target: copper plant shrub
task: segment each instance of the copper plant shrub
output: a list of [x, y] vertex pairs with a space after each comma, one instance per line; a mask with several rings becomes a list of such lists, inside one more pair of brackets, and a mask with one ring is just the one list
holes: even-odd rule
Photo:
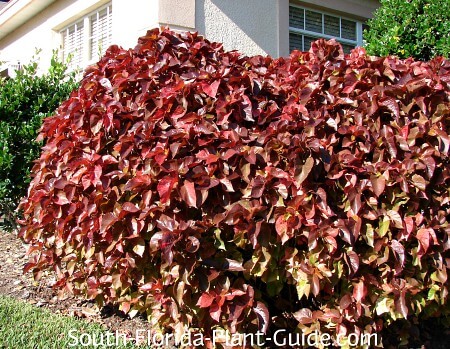
[[335, 41], [318, 40], [307, 53], [295, 51], [287, 58], [243, 57], [237, 52], [225, 52], [221, 44], [209, 42], [197, 34], [152, 30], [130, 51], [112, 45], [98, 64], [87, 69], [80, 86], [52, 117], [46, 118], [39, 137], [47, 141], [35, 165], [28, 195], [20, 205], [24, 213], [20, 235], [30, 245], [31, 259], [25, 268], [38, 276], [45, 270], [54, 270], [57, 276], [56, 288], [84, 295], [102, 304], [113, 302], [132, 314], [146, 311], [157, 325], [181, 331], [183, 326], [197, 327], [207, 332], [217, 325], [239, 332], [318, 328], [327, 333], [376, 332], [396, 319], [425, 314], [432, 316], [449, 313], [448, 297], [449, 233], [450, 62], [439, 57], [429, 62], [369, 57], [360, 47], [347, 56]]

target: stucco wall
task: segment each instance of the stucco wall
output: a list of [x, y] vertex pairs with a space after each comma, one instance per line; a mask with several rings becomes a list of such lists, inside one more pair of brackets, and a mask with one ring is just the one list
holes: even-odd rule
[[[196, 29], [210, 40], [222, 42], [227, 50], [236, 49], [247, 55], [270, 55], [276, 57], [289, 55], [289, 0], [247, 0], [243, 1], [223, 0], [196, 0]], [[307, 0], [297, 1], [292, 2], [308, 7], [320, 9], [351, 17], [360, 20], [364, 20], [371, 17], [373, 12], [379, 5], [379, 0]]]
[[[275, 57], [289, 55], [289, 0], [144, 0], [112, 0], [113, 15], [112, 42], [127, 48], [135, 45], [139, 36], [145, 34], [146, 30], [163, 25], [180, 30], [196, 30], [212, 41], [222, 42], [227, 50], [235, 49], [247, 55], [270, 55]], [[0, 61], [27, 62], [38, 48], [42, 49], [41, 58], [41, 69], [47, 69], [53, 49], [61, 46], [59, 31], [77, 19], [108, 2], [108, 0], [58, 0], [0, 40]], [[362, 19], [370, 17], [373, 11], [379, 4], [378, 0], [301, 0], [293, 2], [310, 7], [341, 13], [351, 13], [353, 17]]]
[[280, 52], [280, 32], [279, 28], [280, 16], [284, 14], [280, 12], [280, 8], [288, 6], [288, 0], [251, 0], [241, 1], [219, 0], [197, 0], [196, 9], [196, 29], [210, 40], [215, 41], [222, 42], [226, 50], [236, 49], [248, 55], [267, 54], [274, 56], [279, 56]]
[[196, 4], [196, 0], [159, 0], [159, 23], [164, 26], [169, 25], [174, 29], [187, 30], [194, 30], [196, 25], [195, 20], [196, 12], [195, 14]]

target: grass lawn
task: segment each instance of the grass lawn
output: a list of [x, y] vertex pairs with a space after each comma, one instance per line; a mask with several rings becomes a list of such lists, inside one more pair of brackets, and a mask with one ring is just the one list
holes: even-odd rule
[[123, 345], [123, 340], [119, 339], [118, 343], [122, 345], [116, 346], [116, 337], [111, 334], [108, 343], [107, 330], [98, 324], [87, 322], [79, 319], [67, 317], [52, 313], [46, 309], [41, 309], [29, 304], [7, 296], [0, 295], [0, 348], [17, 349], [49, 349], [53, 348], [57, 349], [68, 348], [139, 348], [128, 342], [126, 346]]

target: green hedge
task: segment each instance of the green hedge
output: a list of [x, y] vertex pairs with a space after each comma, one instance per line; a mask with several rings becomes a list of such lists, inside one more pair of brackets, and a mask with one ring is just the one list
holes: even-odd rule
[[411, 57], [421, 60], [428, 60], [436, 56], [440, 56], [449, 57], [450, 49], [450, 1], [446, 0], [381, 0], [381, 6], [374, 14], [373, 19], [369, 20], [369, 30], [365, 31], [366, 49], [369, 54], [380, 56], [395, 55], [402, 58]]
[[68, 73], [66, 64], [58, 60], [56, 52], [52, 56], [50, 69], [44, 74], [38, 74], [38, 63], [35, 59], [18, 71], [16, 77], [12, 79], [0, 79], [0, 215], [3, 219], [3, 228], [9, 229], [15, 226], [15, 209], [21, 197], [25, 196], [29, 181], [29, 174], [33, 160], [38, 158], [42, 144], [35, 141], [44, 117], [54, 112], [61, 102], [68, 98], [69, 94], [77, 85], [75, 72]]

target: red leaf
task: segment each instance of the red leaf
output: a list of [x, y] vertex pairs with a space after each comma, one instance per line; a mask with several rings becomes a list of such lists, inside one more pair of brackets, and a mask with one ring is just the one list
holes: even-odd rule
[[120, 310], [124, 312], [126, 314], [128, 313], [131, 307], [131, 306], [130, 302], [122, 302], [120, 308]]
[[341, 299], [339, 303], [339, 307], [343, 310], [347, 309], [353, 302], [351, 298], [350, 294], [345, 294]]
[[414, 228], [414, 219], [411, 217], [409, 216], [404, 218], [404, 222], [406, 230], [407, 233], [410, 234], [413, 232]]
[[298, 176], [296, 176], [297, 186], [300, 186], [305, 180], [308, 176], [312, 169], [314, 165], [314, 160], [312, 157], [308, 157], [305, 162], [301, 168], [301, 170]]
[[359, 212], [361, 208], [362, 203], [361, 202], [361, 194], [355, 192], [355, 194], [350, 196], [349, 194], [349, 198], [351, 201], [351, 209], [354, 215], [357, 215]]
[[28, 271], [36, 267], [36, 263], [29, 262], [25, 264], [23, 268], [23, 272], [24, 274], [30, 272]]
[[386, 107], [398, 118], [400, 116], [399, 112], [400, 113], [398, 104], [394, 98], [391, 97], [387, 97], [381, 100], [380, 101], [380, 105], [382, 105]]
[[54, 201], [57, 205], [62, 205], [69, 204], [70, 202], [67, 198], [65, 192], [63, 191], [59, 191], [57, 194], [57, 199], [58, 200]]
[[202, 84], [202, 88], [205, 93], [209, 96], [213, 98], [215, 98], [217, 94], [218, 89], [220, 84], [220, 80], [216, 80], [210, 84], [206, 83]]
[[353, 251], [347, 251], [348, 262], [347, 263], [351, 269], [352, 271], [352, 273], [356, 273], [358, 271], [359, 267], [359, 258], [357, 254]]
[[396, 298], [395, 303], [395, 307], [397, 312], [401, 314], [406, 319], [408, 315], [408, 308], [406, 304], [405, 295], [405, 290], [402, 290], [399, 296]]
[[130, 190], [134, 190], [139, 188], [146, 187], [150, 185], [152, 181], [151, 179], [152, 178], [147, 175], [136, 175], [136, 176], [129, 180], [124, 187], [124, 191]]
[[436, 163], [432, 156], [428, 157], [426, 157], [420, 160], [426, 165], [427, 169], [428, 178], [431, 179], [434, 173], [436, 167]]
[[318, 276], [315, 274], [313, 274], [312, 277], [311, 290], [314, 296], [317, 296], [319, 294], [320, 290], [320, 282]]
[[430, 236], [429, 229], [427, 228], [423, 228], [418, 231], [416, 236], [419, 242], [419, 245], [420, 247], [418, 255], [421, 256], [425, 254], [427, 252], [430, 245]]
[[232, 184], [230, 180], [226, 178], [224, 178], [219, 180], [221, 184], [223, 184], [228, 192], [234, 192], [234, 189]]
[[197, 208], [197, 197], [194, 183], [187, 180], [185, 180], [183, 185], [180, 189], [181, 198], [185, 201], [188, 206]]
[[359, 302], [364, 299], [367, 294], [367, 288], [365, 285], [363, 280], [361, 280], [361, 281], [354, 285], [353, 292], [353, 296], [356, 301]]
[[100, 227], [100, 233], [102, 234], [106, 233], [104, 232], [109, 229], [117, 220], [117, 218], [113, 213], [109, 212], [104, 215], [100, 217], [101, 222]]
[[402, 267], [404, 266], [405, 258], [405, 250], [402, 244], [400, 243], [396, 240], [392, 240], [391, 243], [391, 247], [392, 249], [398, 257], [399, 262]]
[[294, 317], [299, 323], [304, 324], [310, 324], [314, 322], [313, 314], [311, 310], [307, 308], [304, 308], [298, 311], [293, 314]]
[[276, 221], [275, 224], [275, 228], [277, 233], [281, 240], [282, 245], [283, 244], [286, 243], [289, 239], [290, 238], [288, 234], [288, 225], [286, 220], [284, 216], [279, 216]]
[[214, 301], [216, 297], [215, 295], [211, 295], [210, 293], [203, 293], [197, 302], [197, 306], [198, 306], [201, 308], [206, 308], [211, 306]]
[[152, 282], [148, 283], [147, 283], [139, 287], [140, 290], [144, 292], [150, 292], [155, 290], [155, 288], [156, 288], [154, 283]]
[[433, 129], [433, 130], [438, 136], [439, 146], [439, 150], [440, 152], [448, 155], [450, 147], [450, 138], [448, 134], [436, 128]]
[[158, 183], [157, 188], [158, 193], [163, 204], [169, 201], [172, 190], [174, 186], [177, 182], [177, 177], [173, 176], [166, 176]]
[[418, 188], [419, 190], [424, 191], [426, 190], [427, 183], [425, 179], [422, 176], [415, 174], [412, 177], [412, 184]]
[[372, 187], [375, 194], [378, 198], [384, 192], [386, 183], [384, 176], [378, 176], [374, 175], [369, 179], [371, 179]]
[[242, 263], [232, 259], [226, 258], [218, 258], [214, 259], [204, 259], [203, 264], [214, 268], [219, 270], [240, 271], [245, 271], [245, 269], [242, 265]]
[[122, 207], [122, 210], [129, 212], [130, 212], [134, 213], [139, 211], [139, 208], [137, 207], [133, 204], [129, 202], [125, 202]]
[[252, 110], [252, 104], [248, 96], [244, 95], [243, 94], [242, 98], [244, 101], [244, 103], [240, 104], [241, 115], [242, 115], [244, 120], [254, 122], [255, 120], [253, 119]]
[[218, 322], [220, 321], [220, 318], [222, 311], [221, 307], [216, 304], [214, 304], [210, 309], [210, 314], [211, 318]]
[[388, 216], [391, 221], [396, 228], [401, 229], [403, 228], [403, 221], [399, 213], [393, 210], [390, 210], [386, 212]]

